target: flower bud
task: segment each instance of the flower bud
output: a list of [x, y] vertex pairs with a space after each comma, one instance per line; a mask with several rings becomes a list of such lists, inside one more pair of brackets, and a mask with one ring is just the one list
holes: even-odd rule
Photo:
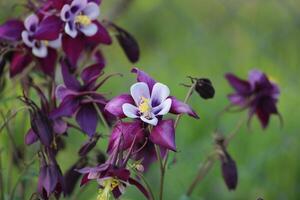
[[209, 79], [205, 78], [199, 78], [201, 79], [196, 79], [197, 82], [196, 83], [195, 89], [200, 96], [204, 99], [208, 99], [213, 98], [215, 94], [215, 90], [213, 86], [211, 81]]
[[238, 174], [237, 167], [235, 162], [231, 157], [226, 150], [227, 149], [223, 149], [223, 153], [225, 153], [220, 156], [221, 158], [221, 166], [223, 178], [229, 190], [235, 190], [236, 187], [238, 183]]

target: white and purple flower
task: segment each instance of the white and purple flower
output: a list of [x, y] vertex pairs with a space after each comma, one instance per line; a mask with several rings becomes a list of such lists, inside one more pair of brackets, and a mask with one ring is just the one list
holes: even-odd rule
[[[40, 21], [37, 15], [33, 14], [26, 18], [24, 22], [25, 30], [21, 32], [23, 33], [21, 35], [23, 41], [27, 47], [31, 48], [32, 50], [33, 55], [40, 58], [44, 58], [48, 56], [48, 47], [55, 49], [60, 48], [61, 46], [61, 36], [58, 31], [52, 34], [50, 29], [44, 30], [49, 24], [53, 25], [51, 24], [57, 23], [58, 28], [59, 26], [59, 22], [58, 22], [56, 17], [49, 17], [40, 23]], [[49, 32], [47, 34], [47, 36], [45, 32]], [[41, 39], [41, 38], [45, 38], [46, 39]], [[45, 28], [42, 27], [44, 26]]]
[[61, 20], [65, 22], [65, 26], [64, 29], [66, 33], [67, 34], [73, 38], [77, 37], [78, 33], [80, 32], [89, 37], [94, 35], [96, 34], [98, 30], [98, 26], [92, 21], [96, 20], [100, 13], [99, 8], [99, 7], [96, 3], [92, 2], [88, 2], [87, 0], [73, 0], [71, 4], [70, 5], [68, 4], [64, 5], [62, 9], [60, 14], [61, 16]]
[[131, 90], [130, 88], [132, 98], [134, 99], [135, 105], [128, 103], [122, 104], [122, 108], [125, 115], [130, 118], [139, 118], [143, 121], [149, 124], [156, 126], [158, 122], [157, 116], [161, 116], [167, 114], [171, 107], [172, 101], [169, 97], [170, 92], [169, 88], [165, 85], [161, 83], [155, 83], [151, 93], [147, 84], [143, 82], [138, 82], [131, 86]]

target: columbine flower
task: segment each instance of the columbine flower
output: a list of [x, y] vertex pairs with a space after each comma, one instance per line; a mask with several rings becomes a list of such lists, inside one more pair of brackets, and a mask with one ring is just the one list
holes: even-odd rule
[[135, 140], [134, 150], [136, 153], [135, 158], [139, 160], [142, 159], [142, 163], [145, 167], [156, 159], [154, 144], [158, 145], [160, 147], [163, 157], [166, 149], [176, 151], [174, 122], [172, 119], [164, 120], [163, 121], [162, 116], [168, 113], [179, 114], [186, 113], [195, 118], [199, 118], [190, 106], [178, 100], [174, 97], [169, 95], [170, 92], [167, 86], [157, 82], [144, 72], [134, 68], [132, 72], [136, 73], [138, 82], [131, 87], [131, 95], [127, 94], [123, 94], [114, 98], [106, 104], [105, 109], [117, 117], [122, 118], [127, 117], [140, 119], [130, 123], [119, 122], [112, 131], [108, 148], [108, 152], [110, 153], [117, 147], [117, 145], [121, 139], [123, 150], [127, 150]]
[[131, 86], [131, 95], [135, 102], [135, 106], [129, 103], [122, 104], [122, 109], [125, 115], [130, 118], [139, 118], [143, 121], [149, 124], [156, 126], [158, 122], [157, 116], [161, 116], [167, 114], [170, 110], [172, 102], [171, 98], [168, 98], [170, 93], [169, 89], [166, 85], [159, 83], [155, 83], [153, 87], [151, 94], [149, 88], [147, 84], [143, 82], [138, 82]]
[[52, 118], [63, 117], [70, 117], [76, 114], [76, 120], [83, 131], [89, 135], [87, 136], [93, 137], [95, 133], [99, 118], [95, 105], [99, 106], [98, 107], [99, 111], [101, 111], [106, 120], [110, 125], [114, 118], [111, 114], [104, 111], [104, 106], [106, 105], [107, 101], [103, 95], [97, 93], [97, 89], [107, 80], [107, 78], [98, 84], [95, 83], [101, 75], [103, 71], [104, 65], [99, 63], [88, 67], [83, 70], [81, 74], [81, 78], [83, 81], [83, 85], [69, 72], [69, 68], [68, 64], [64, 61], [62, 61], [62, 73], [65, 85], [59, 85], [56, 90], [56, 95], [59, 100], [61, 100], [61, 103], [58, 108], [51, 113]]
[[239, 78], [232, 74], [226, 74], [227, 79], [236, 92], [227, 96], [233, 105], [238, 106], [242, 108], [249, 108], [249, 121], [255, 113], [260, 121], [263, 128], [266, 128], [269, 122], [270, 116], [272, 114], [279, 114], [276, 105], [280, 92], [278, 86], [274, 83], [271, 82], [265, 74], [258, 70], [252, 70], [249, 74], [248, 80], [243, 80]]
[[[58, 18], [54, 16], [46, 18], [46, 19], [41, 22], [40, 21], [37, 15], [33, 14], [32, 14], [25, 19], [24, 23], [25, 29], [22, 33], [22, 39], [26, 46], [32, 49], [32, 52], [36, 57], [43, 58], [47, 57], [48, 53], [48, 48], [58, 49], [61, 45], [61, 36], [59, 35], [60, 23], [59, 19]], [[53, 27], [54, 22], [56, 25], [56, 31], [51, 30]], [[51, 27], [48, 27], [50, 23]], [[43, 38], [45, 39], [40, 39]]]
[[92, 20], [96, 20], [99, 14], [99, 7], [96, 3], [92, 2], [88, 2], [87, 0], [73, 0], [70, 6], [69, 4], [64, 5], [61, 11], [61, 18], [65, 23], [65, 32], [74, 39], [78, 34], [78, 31], [83, 33], [83, 34], [87, 36], [91, 36], [95, 35], [98, 30], [98, 29], [97, 25]]

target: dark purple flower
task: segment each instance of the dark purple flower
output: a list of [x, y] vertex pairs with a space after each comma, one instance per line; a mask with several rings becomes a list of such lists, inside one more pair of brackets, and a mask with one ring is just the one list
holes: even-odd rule
[[0, 26], [0, 39], [2, 40], [17, 41], [21, 40], [21, 34], [24, 29], [24, 25], [22, 21], [15, 19], [13, 19], [6, 22]]
[[260, 121], [263, 128], [266, 128], [269, 122], [270, 116], [272, 114], [279, 114], [276, 105], [280, 92], [278, 86], [274, 83], [271, 82], [265, 74], [258, 70], [252, 70], [249, 74], [248, 80], [243, 80], [232, 74], [226, 74], [226, 77], [230, 84], [235, 90], [236, 92], [227, 96], [233, 105], [238, 106], [242, 108], [249, 108], [249, 121], [255, 113]]
[[64, 29], [66, 33], [67, 34], [73, 38], [76, 38], [79, 32], [83, 33], [84, 35], [89, 37], [95, 35], [98, 30], [98, 26], [92, 21], [96, 20], [100, 13], [99, 8], [99, 7], [96, 3], [92, 2], [88, 2], [87, 0], [73, 0], [70, 5], [68, 4], [67, 4], [63, 6], [60, 14], [61, 18], [65, 23], [65, 27]]
[[32, 49], [32, 54], [37, 57], [40, 58], [46, 58], [48, 55], [48, 48], [58, 49], [61, 45], [60, 28], [61, 23], [58, 17], [52, 16], [46, 18], [42, 21], [40, 23], [40, 20], [37, 15], [33, 14], [26, 18], [24, 23], [25, 29], [22, 33], [22, 39], [25, 45], [30, 48]]
[[64, 182], [64, 178], [63, 176], [60, 168], [56, 162], [56, 160], [50, 156], [49, 160], [49, 164], [44, 160], [41, 161], [40, 171], [39, 175], [38, 184], [38, 192], [44, 200], [45, 199], [49, 199], [51, 195], [55, 195], [58, 198], [63, 191], [64, 193], [64, 186], [65, 188]]
[[[82, 84], [70, 73], [68, 63], [62, 60], [62, 72], [65, 85], [59, 85], [56, 90], [56, 96], [61, 102], [58, 108], [51, 113], [52, 118], [63, 117], [70, 117], [75, 115], [76, 120], [83, 131], [91, 137], [93, 137], [96, 131], [97, 124], [99, 120], [97, 109], [101, 111], [107, 122], [110, 124], [114, 119], [112, 115], [104, 111], [104, 106], [106, 105], [107, 101], [103, 95], [97, 93], [97, 89], [103, 84], [105, 80], [97, 84], [95, 83], [98, 79], [103, 73], [103, 65], [99, 63], [91, 66], [84, 69], [81, 74]], [[99, 106], [96, 109], [95, 105]]]

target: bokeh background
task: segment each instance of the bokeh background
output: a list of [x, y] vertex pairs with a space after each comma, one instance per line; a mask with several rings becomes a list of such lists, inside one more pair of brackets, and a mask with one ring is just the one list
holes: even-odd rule
[[[213, 147], [212, 134], [217, 127], [225, 134], [232, 130], [239, 119], [248, 113], [225, 114], [220, 122], [216, 122], [216, 114], [229, 104], [226, 95], [232, 91], [224, 77], [225, 72], [232, 72], [246, 79], [249, 70], [256, 68], [266, 72], [281, 87], [281, 94], [278, 106], [284, 120], [284, 127], [280, 128], [278, 117], [272, 117], [268, 130], [262, 130], [256, 118], [252, 122], [250, 130], [245, 125], [229, 146], [228, 150], [237, 163], [239, 172], [239, 183], [236, 190], [229, 192], [222, 180], [219, 161], [208, 175], [197, 187], [192, 196], [194, 200], [219, 199], [225, 200], [240, 199], [256, 199], [260, 197], [273, 200], [298, 199], [300, 195], [299, 128], [300, 114], [299, 110], [300, 62], [300, 1], [290, 0], [253, 0], [249, 1], [241, 0], [185, 0], [153, 0], [149, 1], [133, 0], [130, 5], [114, 22], [125, 28], [134, 35], [139, 42], [142, 52], [140, 62], [135, 65], [149, 73], [157, 80], [168, 85], [172, 94], [183, 100], [188, 90], [178, 84], [188, 82], [187, 75], [211, 78], [216, 89], [216, 95], [213, 100], [204, 101], [195, 93], [189, 102], [201, 116], [199, 121], [184, 116], [176, 132], [176, 140], [179, 151], [176, 156], [177, 163], [170, 166], [166, 176], [165, 199], [171, 200], [180, 198], [196, 174], [201, 163]], [[107, 73], [120, 72], [124, 74], [124, 78], [114, 78], [101, 90], [112, 97], [122, 92], [127, 92], [135, 77], [130, 72], [131, 66], [118, 45], [102, 48], [107, 59]], [[67, 147], [58, 157], [64, 172], [77, 158], [76, 150], [86, 137], [74, 132], [70, 132]], [[21, 94], [16, 82], [10, 80], [0, 98], [0, 110], [5, 113], [11, 108], [17, 108], [22, 105], [14, 98]], [[10, 123], [10, 128], [16, 138], [18, 144], [22, 145], [25, 132], [29, 126], [28, 115], [23, 113]], [[20, 7], [13, 8], [17, 0], [0, 0], [0, 23], [11, 17], [20, 16]], [[8, 137], [5, 131], [0, 134], [0, 147], [2, 151], [3, 175], [8, 175], [10, 159], [5, 153], [9, 147]], [[154, 164], [146, 175], [154, 191], [158, 191], [159, 172], [158, 165]], [[96, 185], [92, 184], [86, 188], [77, 192], [76, 199], [96, 199]], [[104, 0], [101, 9], [103, 17], [108, 16], [110, 11], [120, 0]], [[34, 189], [38, 166], [36, 162], [28, 173], [20, 178], [27, 179]], [[129, 188], [122, 199], [135, 200], [144, 198], [133, 188]], [[20, 175], [19, 170], [13, 169], [9, 180], [14, 184]], [[107, 141], [101, 140], [98, 147], [104, 150]], [[30, 147], [28, 155], [33, 152], [35, 147]]]

